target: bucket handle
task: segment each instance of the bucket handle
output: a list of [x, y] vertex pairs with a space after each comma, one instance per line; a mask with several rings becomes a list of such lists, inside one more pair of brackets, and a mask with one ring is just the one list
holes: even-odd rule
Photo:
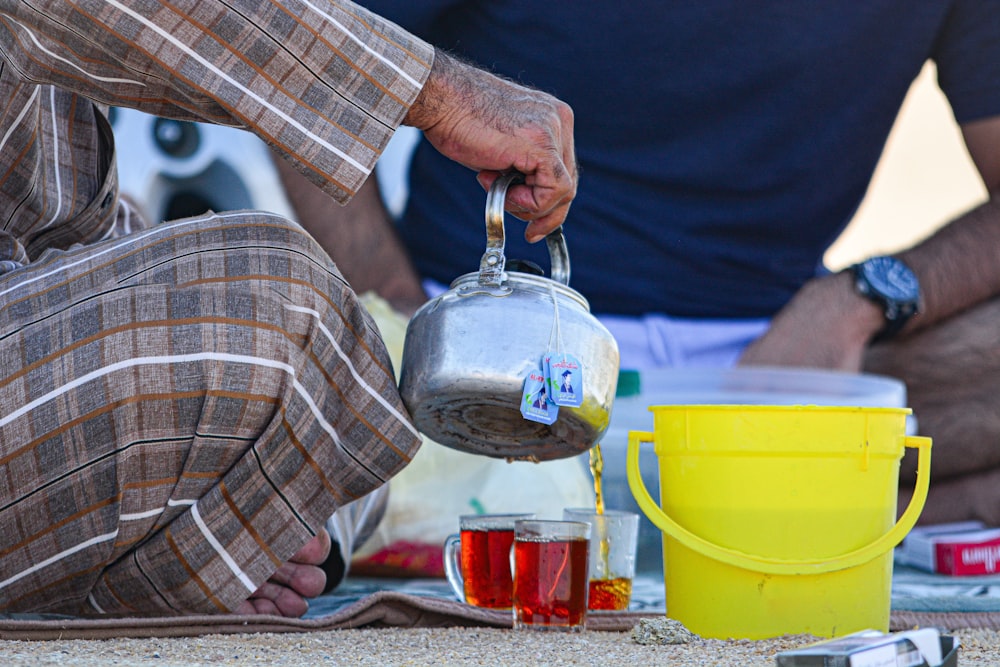
[[919, 448], [916, 486], [906, 511], [889, 531], [868, 545], [839, 556], [809, 560], [778, 559], [745, 553], [714, 544], [690, 532], [664, 513], [651, 497], [641, 477], [639, 465], [639, 446], [641, 442], [652, 443], [655, 435], [651, 432], [629, 431], [626, 468], [629, 485], [638, 504], [650, 520], [665, 533], [688, 548], [714, 560], [747, 570], [775, 575], [825, 574], [862, 565], [894, 548], [914, 526], [923, 508], [928, 493], [931, 438], [918, 436], [903, 436], [905, 447]]

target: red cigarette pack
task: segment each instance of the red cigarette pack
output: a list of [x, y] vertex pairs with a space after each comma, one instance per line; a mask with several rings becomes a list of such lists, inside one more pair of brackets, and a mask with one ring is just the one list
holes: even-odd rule
[[979, 522], [963, 522], [954, 524], [945, 524], [915, 528], [905, 539], [897, 556], [899, 562], [937, 573], [958, 576], [992, 575], [1000, 572], [1000, 528], [987, 528]]
[[943, 540], [935, 544], [936, 572], [943, 574], [961, 576], [997, 574], [1000, 563], [1000, 531], [988, 530], [965, 534], [955, 537], [959, 541]]

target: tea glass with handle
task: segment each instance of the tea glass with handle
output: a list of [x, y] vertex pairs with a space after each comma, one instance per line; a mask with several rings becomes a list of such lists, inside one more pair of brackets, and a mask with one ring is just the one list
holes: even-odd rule
[[447, 579], [459, 600], [478, 607], [501, 609], [510, 609], [512, 605], [512, 579], [510, 558], [514, 537], [514, 525], [516, 521], [536, 517], [531, 513], [506, 514], [462, 515], [459, 519], [460, 532], [447, 537], [444, 544], [444, 566]]

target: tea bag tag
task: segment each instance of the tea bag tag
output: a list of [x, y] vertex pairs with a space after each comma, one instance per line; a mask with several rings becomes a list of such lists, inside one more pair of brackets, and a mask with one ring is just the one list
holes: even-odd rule
[[547, 354], [545, 358], [546, 374], [549, 382], [551, 399], [556, 405], [568, 407], [581, 407], [583, 400], [583, 377], [582, 368], [578, 360], [572, 355], [561, 352]]
[[557, 419], [559, 407], [549, 400], [547, 388], [548, 383], [544, 371], [536, 370], [529, 373], [524, 382], [520, 410], [525, 419], [545, 424], [552, 424]]

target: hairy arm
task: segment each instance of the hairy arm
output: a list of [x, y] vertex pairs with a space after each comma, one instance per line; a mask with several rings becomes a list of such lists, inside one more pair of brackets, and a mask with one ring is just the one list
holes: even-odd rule
[[962, 133], [971, 156], [990, 194], [990, 199], [947, 225], [925, 241], [900, 255], [918, 275], [924, 295], [921, 313], [906, 330], [918, 330], [1000, 294], [1000, 181], [1000, 116], [962, 125]]
[[[487, 190], [500, 173], [513, 168], [525, 174], [525, 184], [512, 186], [506, 195], [506, 210], [529, 222], [524, 234], [529, 241], [538, 241], [563, 222], [576, 189], [576, 169], [573, 136], [573, 115], [569, 106], [548, 94], [526, 88], [454, 59], [447, 54], [437, 50], [429, 77], [402, 122], [422, 130], [425, 138], [441, 153], [476, 172], [480, 184]], [[349, 205], [340, 209], [281, 163], [277, 167], [300, 221], [328, 251], [355, 290], [374, 289], [401, 311], [412, 312], [425, 298], [420, 282], [382, 204], [375, 179], [371, 177]]]
[[381, 199], [377, 179], [374, 172], [347, 206], [341, 206], [283, 159], [274, 159], [275, 164], [289, 200], [299, 221], [327, 252], [356, 292], [375, 291], [401, 313], [412, 314], [426, 299], [419, 277], [401, 241], [396, 234], [392, 221]]
[[[402, 122], [422, 130], [425, 138], [441, 153], [476, 172], [479, 183], [487, 190], [500, 173], [513, 168], [525, 174], [525, 184], [510, 187], [504, 205], [510, 213], [529, 222], [524, 236], [534, 243], [563, 222], [576, 191], [577, 175], [573, 138], [573, 115], [569, 106], [548, 94], [526, 88], [459, 61], [440, 51], [436, 51], [430, 75]], [[331, 255], [355, 290], [374, 289], [402, 312], [412, 312], [426, 299], [418, 278], [382, 204], [375, 179], [370, 178], [347, 207], [340, 208], [285, 165], [278, 164], [279, 172], [300, 221]]]
[[514, 83], [468, 65], [438, 49], [431, 73], [403, 122], [422, 130], [425, 138], [442, 154], [478, 172], [478, 181], [487, 189], [501, 172], [514, 168], [526, 175], [525, 183], [508, 189], [505, 207], [511, 214], [529, 222], [524, 234], [530, 243], [540, 240], [563, 222], [576, 191], [577, 173], [573, 135], [573, 113], [569, 106], [552, 96]]

